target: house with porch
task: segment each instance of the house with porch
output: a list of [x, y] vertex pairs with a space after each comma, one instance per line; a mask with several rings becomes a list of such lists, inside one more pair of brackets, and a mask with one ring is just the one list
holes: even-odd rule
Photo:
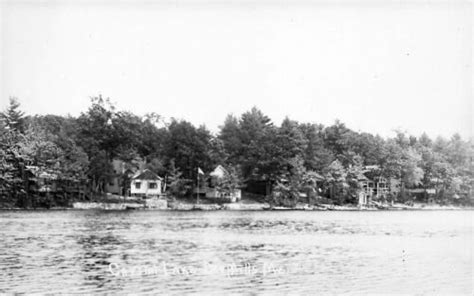
[[361, 185], [362, 191], [358, 198], [359, 200], [359, 204], [366, 204], [373, 200], [385, 199], [390, 195], [396, 195], [400, 192], [401, 184], [400, 180], [392, 178], [388, 179], [381, 176], [379, 172], [380, 168], [376, 165], [371, 165], [365, 167], [362, 174], [358, 176], [358, 180]]
[[132, 196], [136, 196], [144, 198], [155, 197], [159, 197], [162, 193], [162, 187], [163, 179], [159, 176], [153, 172], [148, 169], [146, 169], [137, 172], [131, 179], [130, 187], [131, 187], [130, 192]]

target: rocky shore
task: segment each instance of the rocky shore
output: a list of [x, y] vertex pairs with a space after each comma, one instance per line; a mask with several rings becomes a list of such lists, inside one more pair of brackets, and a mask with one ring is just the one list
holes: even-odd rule
[[[270, 210], [275, 211], [385, 211], [414, 210], [474, 210], [473, 206], [451, 205], [444, 205], [420, 203], [416, 203], [412, 205], [400, 204], [373, 204], [366, 206], [359, 206], [350, 204], [344, 205], [318, 204], [311, 205], [304, 203], [299, 203], [294, 207], [273, 206], [265, 202], [259, 202], [248, 200], [241, 201], [234, 203], [226, 203], [220, 204], [203, 201], [197, 204], [194, 200], [178, 200], [168, 201], [165, 199], [154, 199], [143, 201], [125, 200], [121, 202], [113, 201], [113, 202], [105, 200], [93, 202], [75, 202], [69, 207], [52, 207], [46, 210], [143, 210], [159, 210], [182, 211], [215, 211], [219, 210], [232, 211], [266, 211]], [[2, 205], [0, 210], [25, 210], [25, 209]], [[45, 210], [45, 208], [34, 208], [38, 210]]]
[[85, 210], [89, 209], [112, 210], [160, 210], [183, 211], [215, 211], [219, 210], [234, 211], [261, 211], [265, 210], [282, 211], [372, 211], [376, 211], [385, 210], [389, 211], [408, 210], [472, 210], [472, 207], [448, 205], [422, 204], [416, 204], [411, 206], [403, 204], [384, 205], [374, 206], [338, 205], [330, 205], [324, 204], [312, 205], [301, 203], [297, 204], [294, 208], [277, 206], [272, 206], [267, 203], [241, 203], [243, 202], [218, 204], [214, 203], [204, 203], [200, 204], [178, 201], [173, 202], [156, 204], [152, 206], [146, 204], [126, 203], [116, 203], [112, 204], [104, 203], [96, 203], [90, 202], [74, 203], [72, 208]]

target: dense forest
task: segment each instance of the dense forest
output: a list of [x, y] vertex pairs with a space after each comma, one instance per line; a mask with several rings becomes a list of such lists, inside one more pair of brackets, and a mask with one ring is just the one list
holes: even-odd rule
[[[398, 130], [392, 139], [352, 130], [339, 121], [329, 126], [312, 123], [303, 123], [287, 118], [278, 126], [260, 110], [255, 107], [239, 116], [228, 115], [216, 135], [203, 126], [196, 127], [188, 121], [175, 119], [165, 120], [158, 114], [152, 113], [142, 116], [120, 110], [108, 99], [98, 96], [91, 99], [90, 107], [77, 117], [52, 115], [27, 115], [22, 112], [20, 102], [15, 98], [10, 98], [9, 106], [1, 113], [0, 130], [0, 191], [3, 199], [24, 200], [27, 196], [24, 173], [25, 167], [34, 166], [46, 171], [54, 171], [63, 179], [85, 180], [91, 193], [99, 195], [104, 193], [104, 186], [112, 174], [111, 160], [119, 158], [131, 166], [145, 163], [147, 168], [164, 177], [171, 193], [177, 196], [187, 195], [198, 177], [197, 168], [209, 173], [218, 164], [224, 165], [230, 172], [229, 182], [242, 187], [245, 191], [246, 185], [255, 182], [265, 183], [271, 192], [279, 192], [280, 198], [296, 200], [304, 187], [311, 186], [314, 176], [323, 177], [321, 196], [340, 202], [354, 202], [356, 192], [361, 188], [358, 178], [368, 165], [377, 168], [372, 174], [386, 178], [399, 180], [408, 188], [437, 188], [436, 198], [440, 200], [464, 199], [471, 202], [474, 183], [473, 140], [463, 140], [457, 133], [449, 139], [441, 137], [434, 139], [425, 134], [414, 136]], [[395, 196], [399, 201], [407, 197]]]

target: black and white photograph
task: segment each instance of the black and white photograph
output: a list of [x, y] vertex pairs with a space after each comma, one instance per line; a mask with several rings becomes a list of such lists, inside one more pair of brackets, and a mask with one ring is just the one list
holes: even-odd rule
[[83, 0], [0, 0], [0, 295], [73, 295], [474, 295], [474, 192], [473, 1], [466, 0]]

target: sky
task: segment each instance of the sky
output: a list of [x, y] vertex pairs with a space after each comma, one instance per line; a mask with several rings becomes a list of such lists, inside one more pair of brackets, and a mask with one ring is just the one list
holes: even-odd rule
[[101, 94], [116, 103], [118, 109], [127, 110], [142, 115], [148, 112], [155, 112], [167, 118], [185, 119], [196, 125], [204, 124], [215, 133], [229, 112], [238, 116], [256, 105], [278, 125], [286, 117], [302, 122], [311, 122], [331, 125], [337, 118], [354, 130], [390, 136], [399, 128], [417, 136], [424, 132], [433, 137], [440, 135], [449, 137], [457, 131], [464, 137], [473, 137], [472, 3], [467, 1], [360, 1], [254, 0], [108, 1], [0, 1], [0, 109], [5, 110], [10, 96], [18, 97], [26, 114], [69, 114], [76, 116], [88, 109], [90, 97]]

